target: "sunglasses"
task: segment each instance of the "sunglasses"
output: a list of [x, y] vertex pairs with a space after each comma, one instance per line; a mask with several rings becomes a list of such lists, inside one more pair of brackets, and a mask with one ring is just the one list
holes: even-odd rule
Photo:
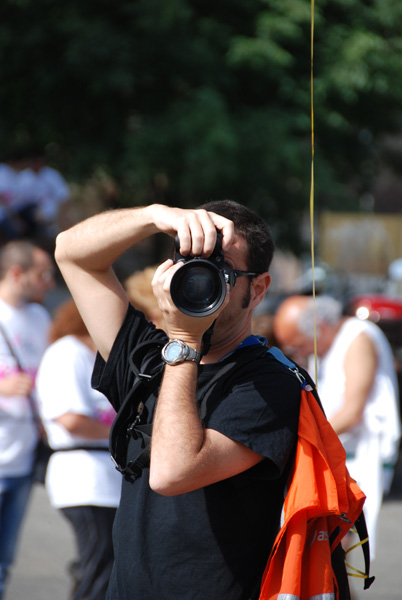
[[225, 282], [229, 284], [230, 288], [233, 288], [235, 285], [238, 277], [244, 276], [248, 276], [253, 277], [260, 275], [261, 273], [245, 271], [234, 269], [224, 269], [224, 272]]

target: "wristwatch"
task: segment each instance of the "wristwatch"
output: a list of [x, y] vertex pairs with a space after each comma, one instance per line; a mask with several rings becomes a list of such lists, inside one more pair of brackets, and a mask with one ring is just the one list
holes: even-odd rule
[[169, 365], [176, 365], [186, 361], [193, 361], [198, 365], [201, 359], [200, 353], [189, 346], [184, 342], [180, 340], [175, 339], [170, 341], [163, 347], [161, 352], [162, 358], [165, 363]]

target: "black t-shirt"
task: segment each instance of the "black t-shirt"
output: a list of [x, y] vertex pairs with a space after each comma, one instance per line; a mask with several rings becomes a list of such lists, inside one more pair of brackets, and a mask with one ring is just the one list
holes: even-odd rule
[[[108, 600], [249, 600], [257, 598], [262, 574], [278, 530], [285, 486], [297, 437], [300, 396], [300, 385], [296, 377], [267, 353], [267, 349], [259, 344], [239, 349], [217, 363], [199, 366], [197, 397], [202, 411], [204, 426], [215, 430], [243, 444], [264, 457], [263, 461], [243, 473], [192, 492], [172, 497], [161, 496], [150, 489], [148, 468], [133, 482], [123, 480], [121, 500], [114, 527], [115, 564], [108, 591]], [[98, 354], [92, 381], [94, 387], [104, 393], [117, 409], [133, 384], [134, 376], [129, 367], [130, 352], [138, 343], [154, 338], [166, 342], [166, 335], [149, 324], [142, 315], [130, 307], [106, 365]], [[142, 419], [152, 422], [156, 399], [152, 394], [147, 400]], [[130, 439], [128, 459], [134, 459], [140, 452], [139, 441]], [[228, 378], [218, 376], [235, 360], [236, 366]], [[212, 381], [219, 380], [205, 404], [201, 403]], [[156, 350], [151, 361], [160, 360], [160, 350]]]

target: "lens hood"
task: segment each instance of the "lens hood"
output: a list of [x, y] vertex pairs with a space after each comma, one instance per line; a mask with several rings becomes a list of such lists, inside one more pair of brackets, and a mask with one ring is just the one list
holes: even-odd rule
[[172, 279], [170, 290], [172, 300], [180, 311], [187, 315], [197, 317], [207, 316], [215, 312], [222, 304], [226, 295], [226, 284], [223, 269], [219, 268], [210, 260], [198, 257], [194, 257], [187, 261], [177, 270]]

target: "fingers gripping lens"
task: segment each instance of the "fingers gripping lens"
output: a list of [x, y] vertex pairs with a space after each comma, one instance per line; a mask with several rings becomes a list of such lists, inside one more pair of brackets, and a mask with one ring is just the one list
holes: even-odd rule
[[174, 262], [184, 262], [184, 264], [173, 276], [170, 289], [172, 300], [181, 311], [190, 316], [206, 316], [216, 311], [222, 304], [226, 295], [226, 284], [224, 272], [224, 255], [222, 249], [222, 234], [217, 230], [217, 241], [213, 252], [208, 258], [187, 256], [180, 255], [180, 242], [176, 235], [176, 241]]
[[226, 295], [226, 284], [224, 272], [213, 264], [207, 260], [199, 258], [193, 258], [183, 265], [175, 274], [172, 279], [171, 286], [171, 296], [173, 301], [182, 312], [190, 316], [206, 316], [216, 311], [222, 304]]
[[177, 235], [176, 242], [174, 262], [183, 262], [184, 264], [174, 275], [171, 282], [170, 292], [173, 301], [180, 311], [190, 316], [206, 316], [215, 312], [222, 304], [226, 296], [227, 283], [231, 289], [235, 284], [238, 276], [256, 276], [260, 273], [225, 268], [224, 257], [222, 249], [222, 234], [217, 230], [217, 239], [214, 251], [208, 258], [186, 256], [182, 256], [179, 251], [180, 245]]

